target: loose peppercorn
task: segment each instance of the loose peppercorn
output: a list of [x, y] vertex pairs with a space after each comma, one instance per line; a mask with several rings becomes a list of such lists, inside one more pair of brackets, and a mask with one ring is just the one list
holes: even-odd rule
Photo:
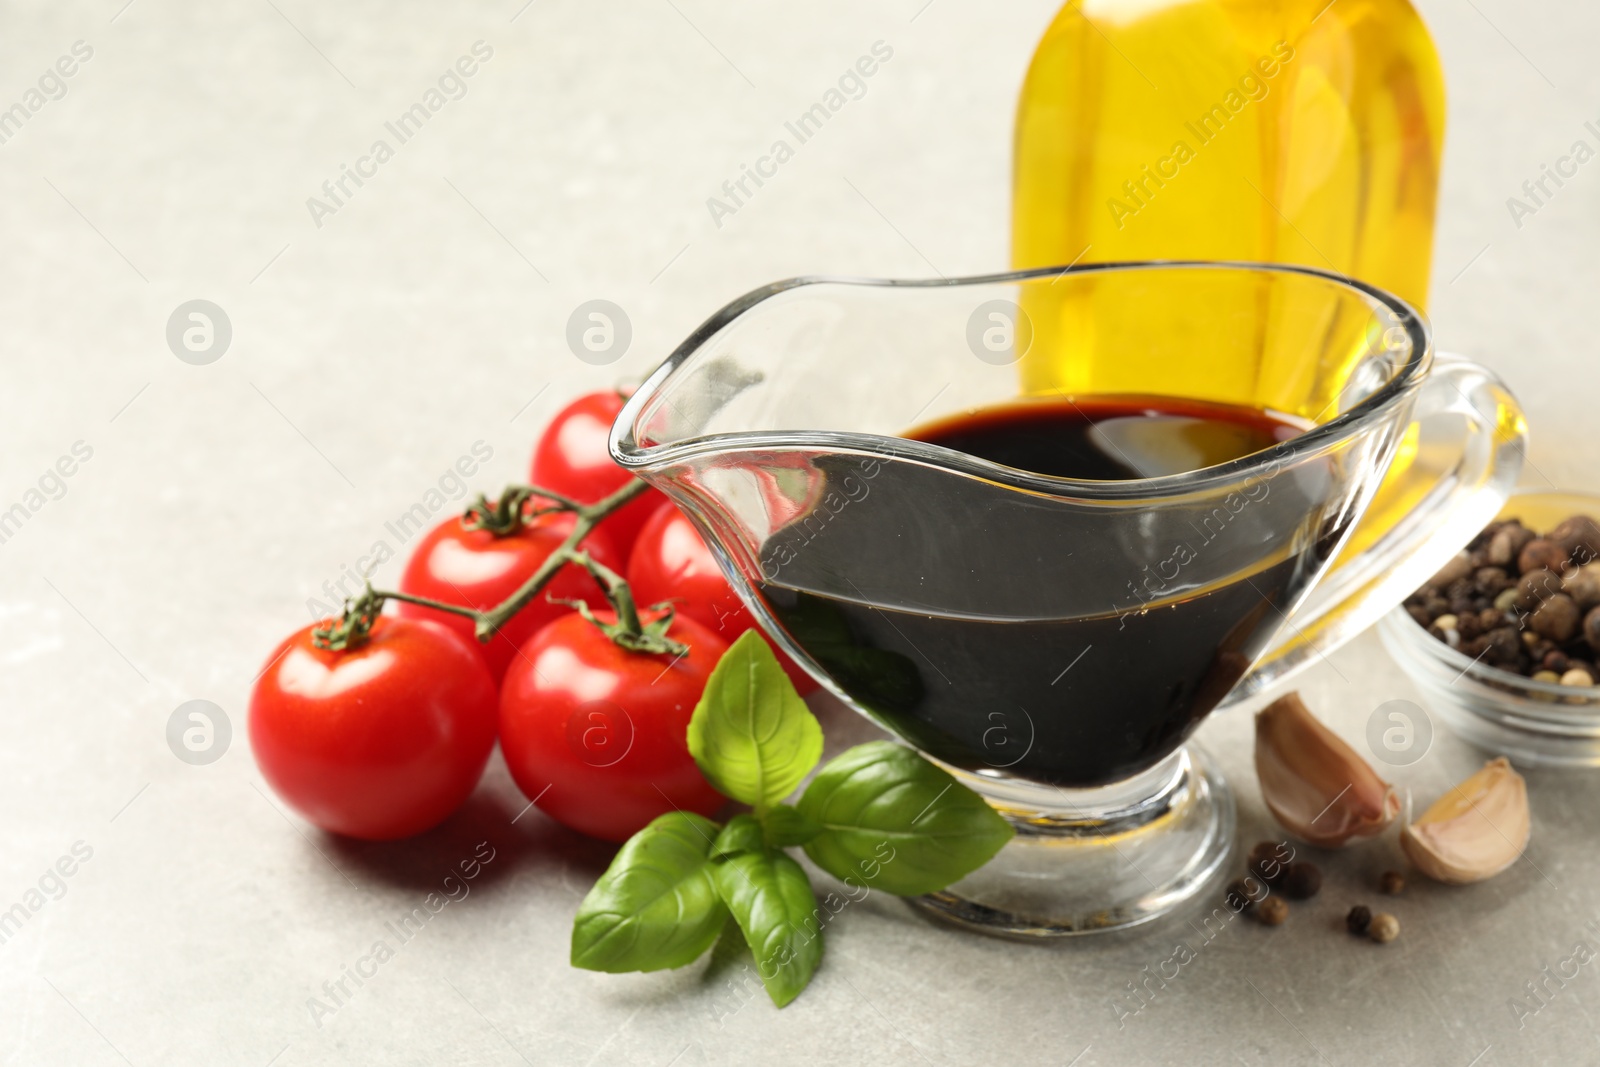
[[1264, 925], [1273, 926], [1282, 925], [1288, 917], [1289, 909], [1287, 902], [1280, 896], [1275, 895], [1267, 898], [1259, 903], [1254, 910], [1256, 919]]
[[1320, 870], [1313, 863], [1301, 861], [1290, 864], [1285, 873], [1281, 886], [1282, 892], [1291, 898], [1299, 900], [1309, 899], [1317, 894], [1321, 887], [1322, 879]]
[[1394, 870], [1387, 870], [1380, 876], [1380, 889], [1386, 895], [1399, 895], [1404, 889], [1407, 881], [1401, 872]]
[[1400, 925], [1396, 917], [1388, 913], [1378, 913], [1372, 915], [1368, 930], [1368, 936], [1374, 941], [1380, 943], [1390, 943], [1399, 936]]
[[1285, 843], [1266, 841], [1261, 841], [1256, 844], [1249, 854], [1247, 864], [1249, 871], [1270, 886], [1276, 886], [1284, 876], [1288, 863], [1293, 857], [1293, 849]]
[[1351, 934], [1358, 935], [1366, 934], [1373, 917], [1370, 908], [1364, 905], [1356, 905], [1351, 908], [1345, 919], [1347, 929]]

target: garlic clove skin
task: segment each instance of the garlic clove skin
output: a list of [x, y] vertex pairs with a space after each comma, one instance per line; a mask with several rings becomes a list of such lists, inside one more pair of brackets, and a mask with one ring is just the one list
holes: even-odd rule
[[1401, 833], [1401, 846], [1412, 863], [1427, 876], [1448, 884], [1462, 885], [1484, 880], [1508, 868], [1522, 855], [1531, 835], [1531, 822], [1525, 780], [1513, 769], [1505, 757], [1498, 757], [1441, 797], [1420, 818]]
[[1278, 822], [1295, 837], [1320, 847], [1336, 847], [1379, 834], [1397, 817], [1401, 802], [1397, 792], [1377, 775], [1359, 754], [1319, 721], [1306, 707], [1297, 693], [1290, 693], [1262, 709], [1256, 716], [1255, 764], [1264, 801]]

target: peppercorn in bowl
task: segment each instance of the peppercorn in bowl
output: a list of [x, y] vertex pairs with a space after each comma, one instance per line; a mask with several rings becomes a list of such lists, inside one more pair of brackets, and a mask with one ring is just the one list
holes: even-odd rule
[[1465, 740], [1524, 765], [1600, 766], [1600, 599], [1600, 495], [1526, 490], [1513, 496], [1497, 518], [1455, 558], [1380, 623], [1380, 633], [1391, 656], [1413, 677], [1431, 709]]

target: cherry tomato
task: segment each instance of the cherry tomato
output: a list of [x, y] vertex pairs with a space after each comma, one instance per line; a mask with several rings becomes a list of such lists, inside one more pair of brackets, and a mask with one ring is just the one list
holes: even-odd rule
[[[577, 518], [568, 512], [540, 515], [515, 534], [499, 538], [486, 530], [468, 530], [457, 516], [446, 520], [424, 536], [409, 561], [399, 584], [399, 591], [472, 608], [490, 608], [505, 600], [535, 572], [571, 532]], [[581, 600], [596, 608], [609, 605], [597, 582], [582, 568], [569, 564], [561, 568], [549, 584], [485, 644], [475, 640], [473, 620], [402, 601], [398, 612], [404, 617], [433, 619], [461, 633], [479, 650], [497, 683], [520, 645], [550, 621], [572, 609], [550, 600]], [[605, 521], [580, 544], [596, 561], [614, 569], [621, 568], [623, 558], [614, 547]]]
[[[552, 622], [534, 636], [508, 670], [501, 688], [499, 728], [502, 752], [517, 786], [546, 814], [575, 831], [620, 843], [657, 817], [678, 808], [710, 817], [725, 800], [701, 775], [687, 747], [687, 726], [711, 672], [727, 644], [693, 620], [675, 617], [667, 635], [689, 646], [686, 656], [625, 651], [589, 621], [574, 613]], [[613, 623], [614, 611], [596, 611], [596, 618]], [[660, 613], [643, 612], [647, 622]]]
[[[590, 504], [625, 486], [632, 476], [612, 460], [608, 446], [609, 432], [627, 397], [615, 391], [601, 391], [581, 396], [559, 411], [546, 428], [535, 447], [530, 470], [530, 483]], [[602, 527], [608, 531], [616, 547], [625, 559], [642, 525], [667, 499], [653, 488], [604, 520]]]
[[[671, 505], [651, 516], [640, 533], [629, 561], [627, 577], [638, 603], [647, 606], [671, 600], [676, 611], [711, 629], [729, 645], [748, 629], [759, 629], [756, 621], [732, 589], [711, 552], [688, 517]], [[818, 683], [762, 633], [798, 692], [803, 696], [818, 688]]]
[[340, 652], [314, 646], [310, 626], [292, 635], [279, 646], [253, 690], [249, 710], [249, 741], [264, 779], [289, 806], [323, 830], [369, 840], [391, 840], [416, 834], [435, 826], [457, 809], [473, 790], [494, 747], [497, 691], [482, 660], [457, 633], [431, 621], [379, 616], [363, 643]]

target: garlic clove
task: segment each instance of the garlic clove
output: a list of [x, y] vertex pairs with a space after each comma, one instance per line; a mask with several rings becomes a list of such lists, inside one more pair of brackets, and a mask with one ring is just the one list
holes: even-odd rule
[[1401, 846], [1412, 863], [1428, 876], [1448, 884], [1468, 884], [1486, 879], [1509, 867], [1522, 854], [1530, 838], [1531, 823], [1525, 782], [1504, 757], [1498, 757], [1440, 798], [1420, 818], [1401, 833]]
[[1333, 847], [1381, 833], [1398, 815], [1401, 797], [1373, 771], [1369, 763], [1310, 713], [1297, 693], [1290, 693], [1262, 709], [1256, 716], [1255, 763], [1263, 798], [1274, 816], [1292, 835], [1316, 846]]

